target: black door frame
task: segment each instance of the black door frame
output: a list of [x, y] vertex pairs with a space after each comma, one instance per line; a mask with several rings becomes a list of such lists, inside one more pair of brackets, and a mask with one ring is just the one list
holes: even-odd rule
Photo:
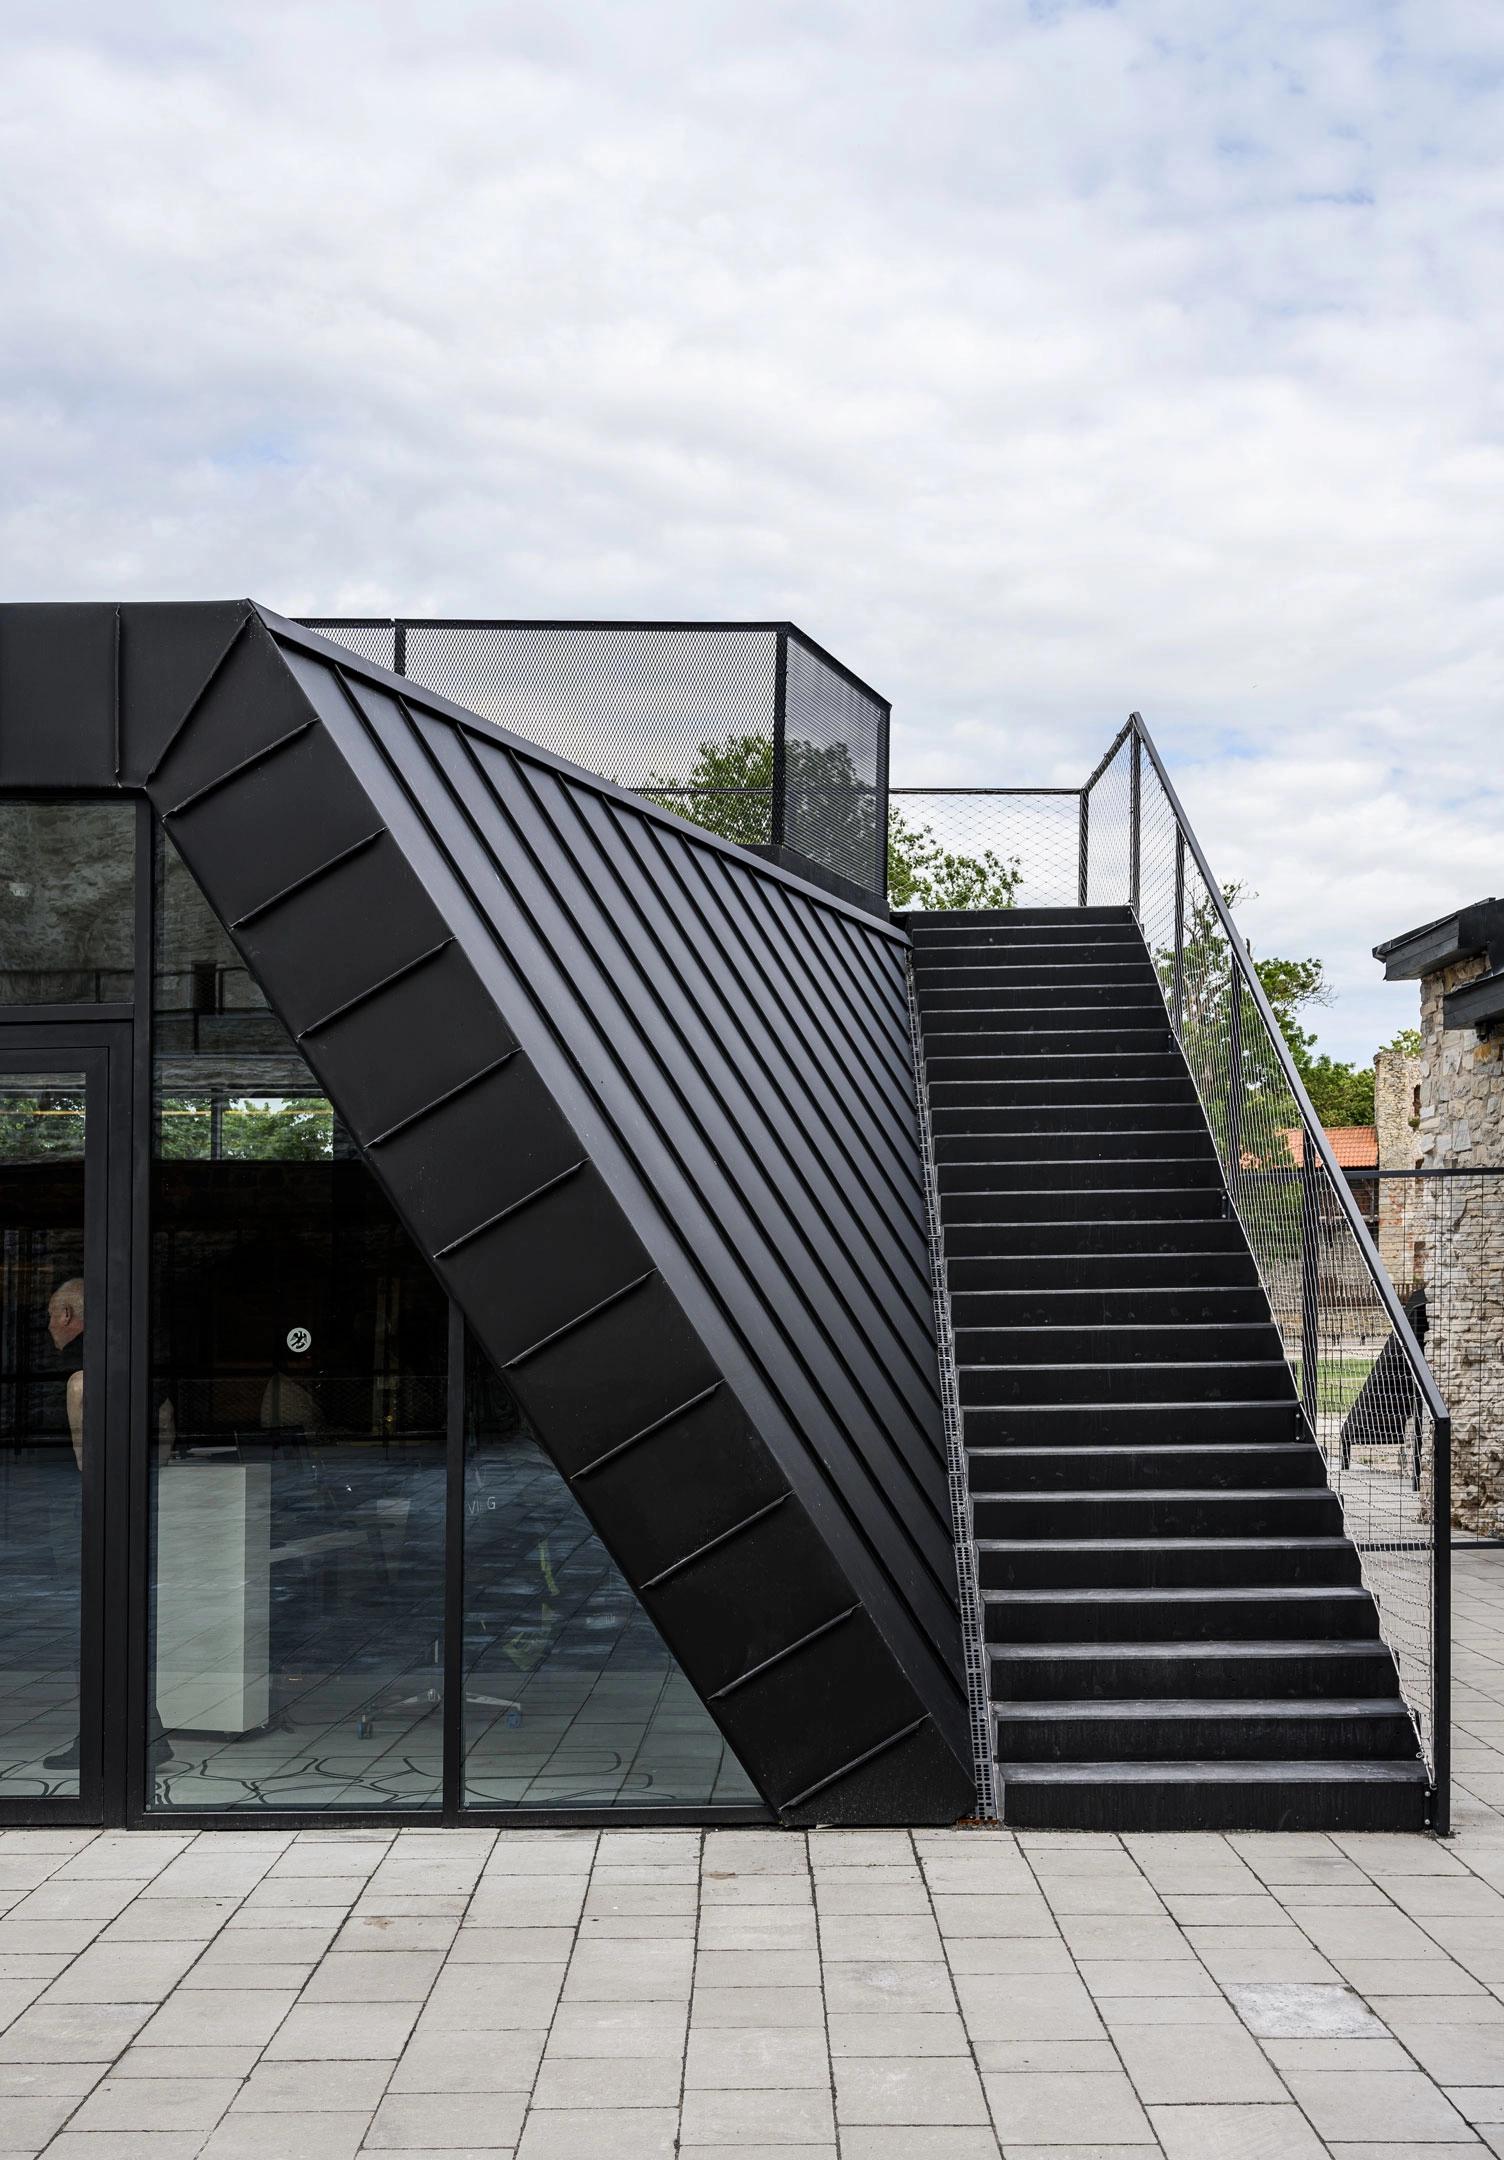
[[129, 1017], [99, 1017], [123, 1009], [100, 1006], [86, 1019], [67, 1017], [79, 1008], [0, 1008], [0, 1067], [7, 1071], [77, 1070], [85, 1079], [85, 1273], [91, 1310], [85, 1333], [80, 1609], [80, 1790], [77, 1797], [0, 1798], [0, 1824], [119, 1824], [126, 1819], [127, 1646], [121, 1621], [130, 1595], [128, 1537], [133, 1377], [130, 1264], [133, 1047]]

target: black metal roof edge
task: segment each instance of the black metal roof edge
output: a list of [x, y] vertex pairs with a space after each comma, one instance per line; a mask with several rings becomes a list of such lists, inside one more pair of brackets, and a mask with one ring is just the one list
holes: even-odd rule
[[1504, 901], [1492, 896], [1451, 911], [1373, 947], [1373, 957], [1385, 963], [1387, 980], [1413, 979], [1483, 951], [1488, 953], [1492, 964], [1495, 950], [1504, 956]]
[[[500, 740], [512, 753], [548, 771], [565, 776], [613, 802], [621, 803], [708, 850], [732, 858], [749, 872], [795, 890], [846, 919], [906, 947], [908, 935], [879, 918], [868, 908], [856, 905], [658, 806], [649, 796], [625, 788], [413, 681], [313, 630], [254, 601], [251, 610], [277, 644], [295, 646], [339, 666], [342, 672], [369, 680], [411, 706], [419, 706], [492, 744]], [[792, 626], [737, 624], [734, 628], [779, 629]]]
[[1449, 993], [1443, 1000], [1443, 1027], [1486, 1026], [1504, 1018], [1504, 966], [1500, 966]]
[[601, 631], [682, 632], [785, 634], [798, 640], [803, 646], [887, 712], [891, 712], [891, 702], [793, 620], [652, 618], [510, 618], [494, 616], [403, 616], [351, 616], [317, 615], [306, 618], [288, 618], [307, 628], [341, 627], [371, 629], [421, 628], [484, 628]]

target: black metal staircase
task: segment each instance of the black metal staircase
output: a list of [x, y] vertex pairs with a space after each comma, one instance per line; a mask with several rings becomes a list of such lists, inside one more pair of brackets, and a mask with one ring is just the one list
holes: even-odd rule
[[934, 914], [910, 918], [1005, 1818], [1018, 1825], [1120, 1829], [1421, 1828], [1429, 1782], [1394, 1667], [1319, 1451], [1303, 1423], [1290, 1368], [1138, 924], [1128, 907]]

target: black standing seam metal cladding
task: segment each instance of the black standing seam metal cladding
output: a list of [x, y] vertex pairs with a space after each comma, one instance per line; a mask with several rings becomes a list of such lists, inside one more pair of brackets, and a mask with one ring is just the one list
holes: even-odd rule
[[483, 1349], [507, 1374], [541, 1440], [768, 1803], [783, 1821], [940, 1822], [967, 1812], [972, 1796], [904, 979], [905, 938], [882, 922], [287, 621], [242, 603], [0, 609], [0, 789], [142, 789]]

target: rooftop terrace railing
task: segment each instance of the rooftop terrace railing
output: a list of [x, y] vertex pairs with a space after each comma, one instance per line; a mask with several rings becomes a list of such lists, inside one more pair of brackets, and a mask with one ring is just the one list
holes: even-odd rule
[[717, 623], [395, 618], [320, 616], [300, 620], [397, 673], [731, 840], [745, 844], [861, 904], [872, 906], [886, 888], [889, 703], [792, 623]]

